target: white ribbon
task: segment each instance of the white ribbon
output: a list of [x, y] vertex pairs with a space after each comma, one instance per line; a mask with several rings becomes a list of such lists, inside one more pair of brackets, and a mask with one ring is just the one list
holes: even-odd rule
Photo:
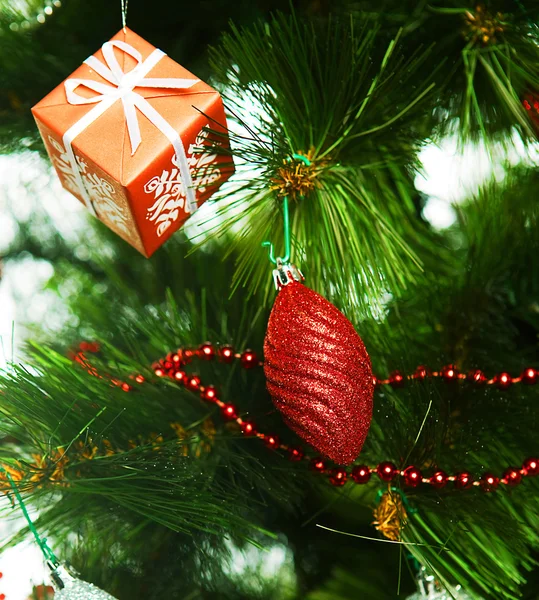
[[[63, 137], [65, 147], [84, 201], [90, 211], [96, 215], [92, 202], [82, 178], [72, 146], [73, 140], [112, 106], [118, 100], [122, 101], [133, 156], [141, 142], [141, 136], [137, 113], [137, 109], [168, 138], [176, 154], [187, 201], [186, 208], [187, 212], [194, 212], [197, 208], [196, 197], [184, 146], [179, 134], [151, 105], [144, 97], [133, 90], [137, 87], [188, 89], [197, 83], [199, 79], [159, 78], [144, 78], [166, 54], [156, 48], [144, 62], [141, 54], [135, 48], [123, 41], [110, 41], [101, 46], [105, 63], [92, 56], [83, 61], [98, 73], [107, 83], [86, 79], [74, 78], [65, 81], [65, 89], [68, 102], [73, 105], [94, 104], [97, 105], [69, 129]], [[130, 71], [125, 73], [119, 64], [114, 52], [115, 47], [130, 55], [138, 64]], [[78, 95], [75, 91], [81, 85], [99, 94], [89, 98]]]

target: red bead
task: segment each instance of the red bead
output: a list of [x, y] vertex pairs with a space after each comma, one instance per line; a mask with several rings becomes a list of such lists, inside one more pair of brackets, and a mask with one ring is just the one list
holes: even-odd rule
[[194, 353], [192, 350], [188, 349], [178, 349], [177, 353], [180, 358], [180, 360], [183, 364], [187, 364], [191, 362]]
[[250, 368], [255, 367], [258, 363], [257, 357], [255, 353], [250, 350], [245, 350], [241, 355], [241, 360], [243, 368]]
[[213, 347], [209, 342], [205, 342], [207, 343], [202, 344], [199, 349], [199, 355], [203, 358], [207, 360], [210, 360], [214, 358], [215, 354], [215, 352]]
[[81, 342], [79, 345], [79, 349], [84, 352], [84, 351], [92, 353], [96, 353], [100, 351], [100, 347], [99, 343], [95, 342]]
[[472, 382], [479, 385], [486, 383], [487, 379], [485, 375], [481, 370], [477, 369], [472, 371], [468, 374], [467, 379]]
[[278, 436], [270, 434], [264, 436], [264, 440], [266, 444], [269, 448], [275, 449], [279, 447], [280, 445], [280, 440]]
[[398, 371], [395, 371], [390, 374], [389, 378], [389, 382], [391, 386], [395, 388], [401, 387], [405, 384], [405, 379], [403, 375]]
[[124, 382], [124, 383], [121, 384], [121, 387], [123, 391], [128, 392], [132, 389], [130, 385], [129, 384]]
[[168, 371], [174, 367], [174, 365], [171, 361], [167, 360], [165, 360], [162, 364], [163, 368]]
[[522, 480], [522, 476], [519, 469], [514, 467], [510, 467], [505, 470], [502, 478], [503, 482], [510, 486], [514, 486], [519, 484]]
[[311, 459], [310, 464], [310, 469], [313, 471], [321, 473], [322, 472], [326, 469], [326, 467], [325, 463], [322, 458], [318, 457]]
[[193, 375], [193, 376], [188, 377], [186, 381], [186, 387], [194, 391], [199, 389], [198, 388], [200, 387], [201, 381], [199, 377], [197, 375]]
[[211, 401], [215, 401], [217, 398], [217, 392], [214, 386], [213, 385], [209, 385], [204, 388], [202, 395], [203, 399]]
[[247, 436], [254, 435], [256, 435], [256, 431], [255, 426], [252, 422], [247, 421], [243, 421], [241, 424], [241, 428], [243, 433]]
[[428, 368], [425, 366], [421, 365], [416, 368], [416, 369], [414, 373], [413, 378], [422, 380], [430, 376], [430, 372]]
[[304, 457], [304, 452], [302, 448], [298, 447], [292, 447], [290, 448], [289, 449], [289, 460], [296, 462], [301, 461]]
[[398, 472], [397, 467], [393, 463], [385, 461], [379, 464], [376, 470], [379, 477], [384, 481], [388, 482], [394, 479]]
[[468, 472], [459, 472], [455, 477], [455, 485], [457, 488], [462, 490], [471, 488], [473, 484], [473, 479], [472, 475]]
[[238, 415], [237, 412], [237, 408], [232, 404], [226, 404], [222, 407], [222, 411], [223, 415], [226, 419], [233, 420], [237, 419]]
[[522, 468], [526, 476], [535, 476], [539, 475], [539, 458], [532, 458], [527, 459], [523, 464]]
[[411, 465], [406, 468], [403, 473], [405, 484], [411, 487], [417, 487], [422, 481], [422, 474], [420, 470], [415, 466]]
[[487, 472], [482, 475], [480, 482], [482, 489], [486, 492], [491, 492], [495, 490], [498, 486], [500, 480], [492, 474]]
[[512, 384], [512, 379], [509, 373], [503, 372], [496, 376], [495, 381], [497, 386], [501, 389], [505, 389], [509, 388]]
[[163, 377], [165, 375], [165, 371], [161, 368], [159, 367], [155, 369], [154, 370], [155, 375], [159, 377]]
[[354, 467], [351, 473], [351, 477], [355, 483], [360, 484], [365, 484], [370, 480], [371, 476], [371, 472], [370, 468], [366, 465], [359, 465]]
[[447, 381], [452, 381], [458, 379], [458, 371], [455, 367], [454, 365], [449, 365], [442, 368], [441, 373], [442, 377]]
[[523, 371], [523, 372], [521, 376], [521, 379], [523, 383], [530, 385], [537, 383], [537, 372], [534, 368], [528, 368]]
[[174, 372], [174, 379], [179, 382], [183, 382], [185, 383], [187, 379], [187, 374], [183, 371], [179, 370]]
[[228, 345], [224, 346], [222, 346], [219, 350], [219, 355], [222, 361], [226, 363], [231, 363], [234, 359], [234, 350], [232, 346]]
[[135, 377], [135, 381], [140, 384], [144, 383], [145, 379], [142, 375], [141, 376], [140, 374]]
[[338, 468], [331, 471], [329, 479], [332, 485], [338, 487], [342, 486], [346, 483], [347, 479], [347, 474], [346, 469]]
[[429, 481], [432, 486], [438, 489], [440, 489], [446, 486], [448, 480], [448, 476], [445, 472], [440, 470], [434, 473], [431, 477]]
[[181, 359], [179, 355], [177, 353], [173, 353], [170, 358], [172, 361], [176, 366], [180, 363], [181, 363]]

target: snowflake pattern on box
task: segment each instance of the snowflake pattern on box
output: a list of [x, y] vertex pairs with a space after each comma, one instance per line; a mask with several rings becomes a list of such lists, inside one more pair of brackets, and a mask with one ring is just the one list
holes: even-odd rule
[[[107, 181], [89, 170], [86, 162], [79, 157], [75, 157], [87, 192], [100, 219], [109, 224], [114, 229], [130, 238], [127, 209], [119, 205], [114, 196], [115, 188]], [[63, 176], [66, 187], [75, 195], [80, 195], [78, 184], [70, 161], [64, 147], [55, 139], [49, 136], [48, 141], [57, 154], [50, 154], [55, 167]]]
[[[190, 213], [189, 208], [186, 203], [186, 195], [180, 172], [179, 162], [175, 154], [172, 158], [173, 169], [169, 170], [163, 170], [161, 176], [156, 176], [147, 182], [144, 188], [146, 193], [154, 195], [155, 202], [147, 211], [147, 219], [155, 224], [156, 232], [159, 237], [180, 217], [180, 211]], [[194, 144], [190, 145], [187, 154], [187, 160], [192, 176], [193, 186], [197, 194], [201, 194], [209, 187], [219, 180], [220, 176], [219, 168], [214, 163], [218, 155], [200, 152], [208, 138], [209, 132], [203, 128], [199, 133]]]

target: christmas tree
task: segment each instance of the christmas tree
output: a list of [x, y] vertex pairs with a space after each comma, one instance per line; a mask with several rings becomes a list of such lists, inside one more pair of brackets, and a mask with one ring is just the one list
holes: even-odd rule
[[[4, 210], [19, 211], [17, 230], [2, 254], [5, 271], [34, 262], [52, 266], [45, 287], [62, 300], [44, 318], [20, 317], [31, 329], [25, 348], [0, 372], [0, 486], [7, 499], [4, 520], [26, 507], [37, 509], [28, 525], [3, 539], [4, 551], [35, 535], [51, 566], [58, 598], [92, 598], [96, 588], [71, 591], [69, 580], [90, 582], [119, 600], [200, 598], [293, 600], [427, 598], [539, 599], [539, 463], [537, 385], [539, 378], [539, 213], [535, 196], [539, 180], [534, 152], [539, 124], [539, 4], [530, 0], [385, 0], [230, 3], [213, 0], [192, 5], [132, 3], [126, 24], [220, 93], [227, 113], [227, 126], [201, 111], [207, 123], [187, 152], [194, 188], [212, 185], [193, 165], [216, 159], [229, 178], [149, 260], [92, 216], [78, 239], [58, 232], [39, 209], [21, 217], [19, 203], [38, 207], [41, 193], [36, 184]], [[46, 149], [29, 110], [121, 28], [119, 3], [70, 1], [5, 3], [0, 14], [0, 156], [47, 165]], [[452, 225], [436, 228], [426, 217], [430, 197], [419, 189], [425, 148], [448, 143], [459, 149], [479, 148], [492, 164], [491, 176], [454, 207]], [[173, 189], [172, 177], [186, 177], [179, 167], [158, 184], [182, 211], [187, 205], [187, 185]], [[147, 122], [138, 114], [144, 152]]]

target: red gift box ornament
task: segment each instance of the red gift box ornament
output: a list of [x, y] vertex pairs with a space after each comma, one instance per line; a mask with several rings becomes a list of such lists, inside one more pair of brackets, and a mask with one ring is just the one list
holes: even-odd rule
[[[166, 54], [157, 48], [144, 62], [140, 53], [128, 43], [120, 41], [110, 41], [103, 44], [102, 50], [106, 65], [92, 55], [83, 62], [92, 68], [109, 83], [103, 83], [87, 79], [74, 78], [65, 80], [66, 97], [69, 103], [74, 105], [97, 104], [95, 108], [88, 113], [64, 134], [63, 141], [80, 190], [88, 208], [95, 214], [91, 199], [85, 188], [72, 147], [73, 140], [116, 102], [122, 101], [131, 147], [131, 154], [135, 153], [141, 142], [141, 137], [137, 109], [168, 138], [175, 151], [187, 197], [187, 208], [190, 213], [197, 208], [190, 171], [187, 162], [186, 152], [180, 136], [143, 96], [133, 90], [137, 87], [188, 89], [198, 82], [198, 79], [152, 78], [145, 77]], [[136, 59], [137, 66], [127, 73], [122, 70], [114, 53], [114, 46]], [[74, 92], [79, 86], [83, 86], [99, 94], [90, 98], [84, 97]]]
[[130, 30], [124, 29], [103, 45], [100, 51], [86, 59], [72, 75], [32, 109], [52, 161], [65, 187], [81, 200], [91, 212], [145, 255], [150, 256], [234, 171], [227, 153], [212, 153], [202, 148], [209, 143], [226, 148], [228, 141], [223, 104], [218, 93]]

